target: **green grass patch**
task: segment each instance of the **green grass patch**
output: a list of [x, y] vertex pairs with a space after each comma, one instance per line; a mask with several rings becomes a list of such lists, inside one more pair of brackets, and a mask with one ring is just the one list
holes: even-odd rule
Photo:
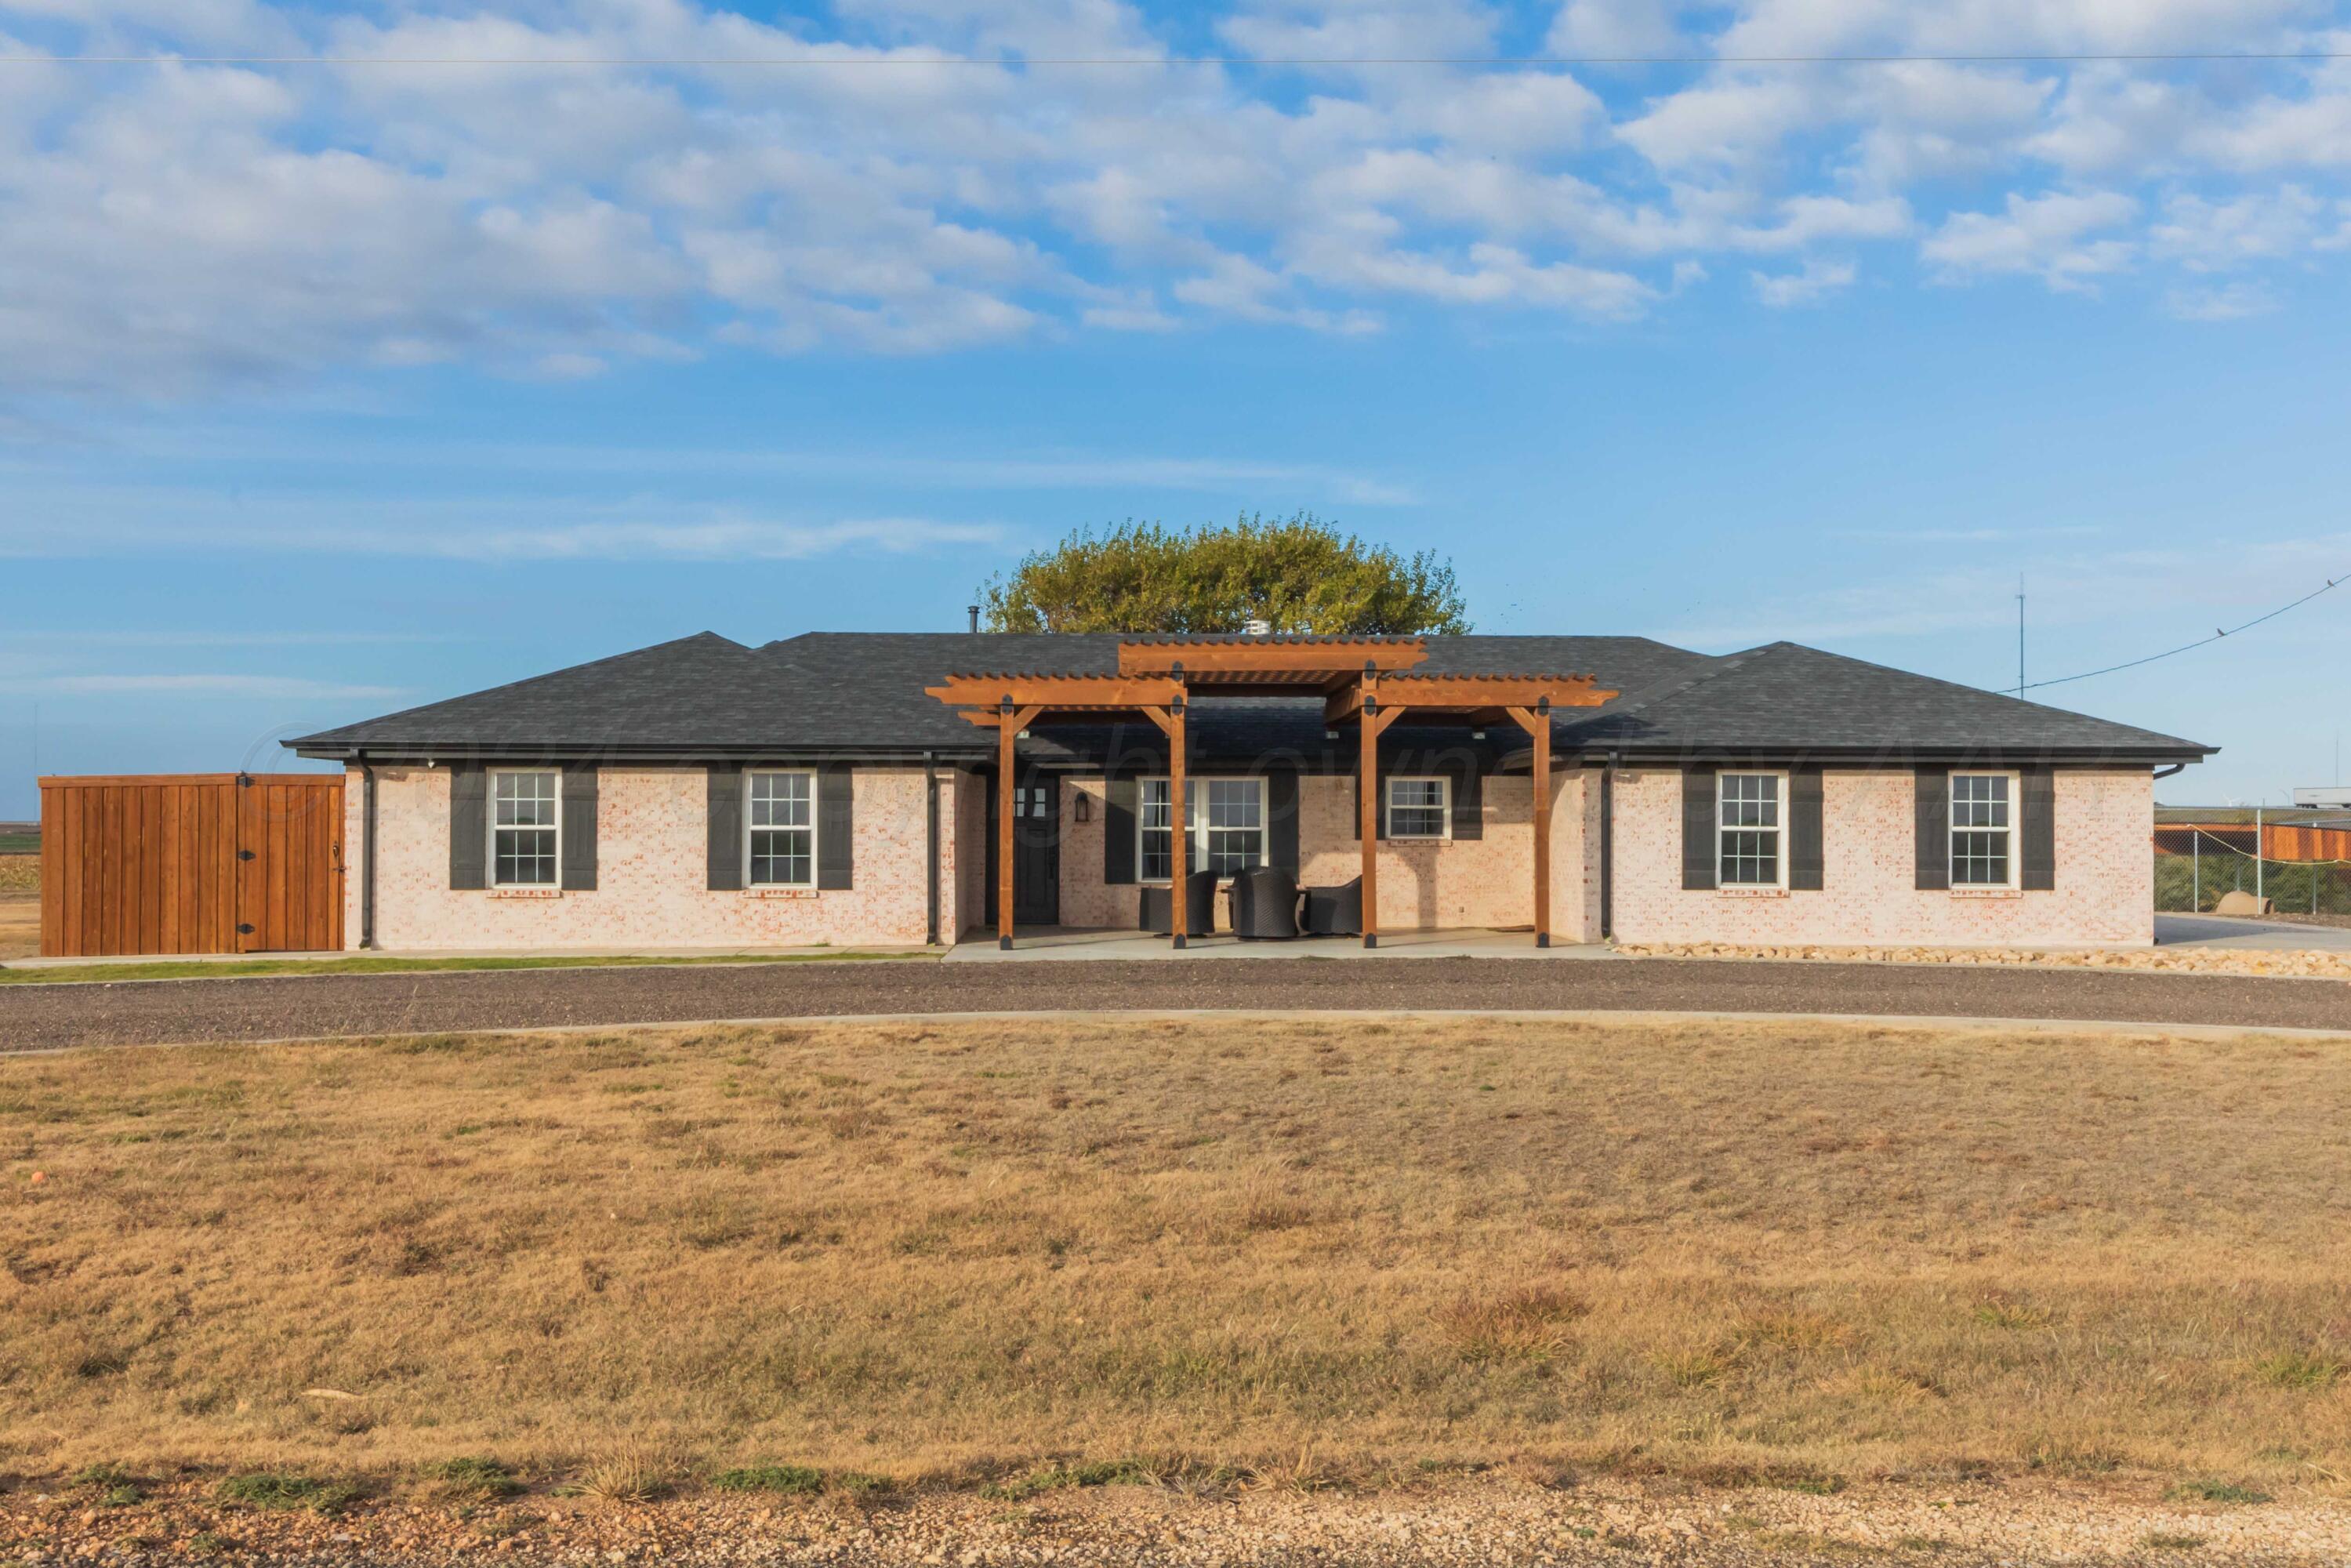
[[826, 1476], [820, 1469], [798, 1466], [768, 1465], [735, 1468], [721, 1471], [712, 1479], [714, 1490], [731, 1492], [759, 1492], [792, 1495], [812, 1495], [822, 1490]]
[[449, 1494], [478, 1499], [509, 1498], [524, 1490], [521, 1483], [504, 1464], [493, 1459], [462, 1456], [426, 1466], [423, 1473]]
[[2169, 1500], [2197, 1500], [2225, 1503], [2263, 1503], [2272, 1500], [2271, 1495], [2243, 1485], [2210, 1479], [2203, 1479], [2173, 1485], [2165, 1495]]
[[304, 1475], [276, 1472], [256, 1472], [230, 1477], [219, 1482], [214, 1491], [224, 1500], [262, 1510], [304, 1510], [319, 1512], [334, 1512], [348, 1503], [358, 1494], [350, 1485], [325, 1482]]
[[1123, 1459], [1050, 1467], [1016, 1480], [984, 1489], [983, 1495], [992, 1499], [1019, 1500], [1053, 1490], [1125, 1484], [1148, 1484], [1152, 1473], [1139, 1460]]
[[94, 1492], [100, 1506], [114, 1508], [135, 1506], [144, 1500], [145, 1493], [133, 1474], [119, 1464], [102, 1463], [86, 1467], [71, 1478], [76, 1485]]
[[2343, 1378], [2347, 1369], [2344, 1361], [2326, 1354], [2296, 1350], [2279, 1353], [2264, 1358], [2254, 1365], [2256, 1374], [2265, 1382], [2283, 1387], [2315, 1391], [2329, 1388]]
[[928, 952], [879, 952], [843, 950], [776, 955], [720, 955], [682, 957], [645, 956], [408, 958], [387, 956], [199, 961], [179, 959], [0, 969], [0, 984], [82, 984], [140, 980], [449, 971], [512, 970], [936, 959]]
[[40, 851], [40, 837], [38, 833], [0, 833], [0, 854], [37, 854]]

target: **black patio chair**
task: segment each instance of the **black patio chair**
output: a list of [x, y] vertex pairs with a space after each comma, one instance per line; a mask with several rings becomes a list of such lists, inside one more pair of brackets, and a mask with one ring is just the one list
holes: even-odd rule
[[[1186, 936], [1204, 936], [1213, 934], [1217, 877], [1212, 871], [1193, 872], [1186, 879]], [[1173, 928], [1172, 889], [1165, 886], [1144, 886], [1140, 893], [1139, 929], [1154, 935], [1170, 935]]]
[[1242, 939], [1290, 939], [1300, 934], [1298, 921], [1299, 890], [1293, 877], [1277, 868], [1258, 865], [1238, 873], [1232, 880], [1230, 923], [1234, 935]]
[[1360, 876], [1336, 887], [1308, 887], [1303, 892], [1303, 930], [1309, 936], [1360, 935], [1362, 930], [1362, 880]]

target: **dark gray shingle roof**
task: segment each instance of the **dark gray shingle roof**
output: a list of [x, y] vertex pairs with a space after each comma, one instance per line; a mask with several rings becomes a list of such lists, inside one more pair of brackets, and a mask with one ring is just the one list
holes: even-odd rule
[[1710, 661], [1702, 672], [1646, 692], [1631, 692], [1590, 717], [1570, 721], [1562, 737], [1573, 744], [1647, 751], [1722, 750], [1895, 753], [1908, 751], [2088, 754], [2189, 758], [2215, 749], [2191, 741], [1781, 641]]
[[[992, 741], [923, 690], [951, 673], [1109, 674], [1116, 670], [1117, 634], [810, 633], [754, 648], [706, 632], [300, 738], [289, 746], [331, 755], [362, 747], [381, 754], [473, 751], [511, 754], [878, 751], [986, 752]], [[1564, 711], [1556, 721], [1562, 746], [1602, 749], [2055, 751], [2189, 758], [2210, 747], [1787, 643], [1716, 658], [1635, 636], [1469, 636], [1429, 639], [1428, 674], [1591, 674], [1624, 695], [1602, 709]], [[1201, 701], [1195, 727], [1207, 755], [1234, 758], [1285, 748], [1311, 758], [1326, 751], [1316, 703]], [[1041, 731], [1044, 746], [1075, 756], [1100, 748], [1082, 726]]]

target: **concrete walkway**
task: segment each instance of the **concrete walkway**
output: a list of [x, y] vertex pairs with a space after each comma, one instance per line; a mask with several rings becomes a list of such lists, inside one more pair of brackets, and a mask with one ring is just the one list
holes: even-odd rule
[[947, 953], [946, 962], [989, 963], [1081, 960], [1320, 959], [1346, 960], [1395, 958], [1614, 959], [1614, 949], [1602, 944], [1569, 944], [1537, 949], [1531, 932], [1470, 928], [1380, 934], [1377, 949], [1366, 949], [1359, 936], [1323, 936], [1247, 942], [1228, 933], [1188, 938], [1185, 948], [1176, 949], [1168, 937], [1120, 929], [1042, 928], [1016, 934], [1013, 950], [1001, 950], [992, 936], [977, 932]]
[[2351, 928], [2252, 918], [2158, 913], [2154, 919], [2158, 946], [2251, 950], [2351, 952]]

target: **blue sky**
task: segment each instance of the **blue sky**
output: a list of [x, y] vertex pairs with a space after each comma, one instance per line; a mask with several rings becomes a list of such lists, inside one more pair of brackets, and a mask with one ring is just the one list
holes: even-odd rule
[[[1761, 56], [2351, 52], [2344, 8], [2277, 0], [1991, 0], [1963, 8], [1813, 0], [1686, 7], [1590, 0], [1510, 10], [1451, 0], [1143, 9], [1095, 0], [868, 0], [782, 14], [631, 0], [569, 6], [281, 8], [229, 0], [0, 4], [0, 56], [155, 54], [308, 64], [0, 66], [0, 818], [32, 814], [36, 704], [46, 772], [279, 767], [278, 737], [706, 628], [751, 643], [810, 629], [953, 629], [979, 581], [1074, 528], [1131, 517], [1189, 523], [1308, 507], [1381, 541], [1451, 557], [1481, 631], [1641, 632], [1717, 652], [1783, 637], [1991, 687], [2014, 682], [2016, 577], [2029, 597], [2028, 679], [2071, 674], [2190, 641], [2351, 572], [2344, 365], [2351, 362], [2351, 61], [1746, 63]], [[2270, 800], [2333, 774], [2351, 644], [2350, 585], [2237, 641], [2039, 696], [2225, 747], [2166, 798]], [[1280, 61], [1471, 58], [1677, 55], [1708, 63], [1519, 69]]]

